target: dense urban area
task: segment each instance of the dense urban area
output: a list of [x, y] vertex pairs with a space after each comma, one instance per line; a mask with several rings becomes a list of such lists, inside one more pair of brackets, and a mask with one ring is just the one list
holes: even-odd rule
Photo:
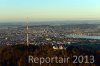
[[[99, 39], [100, 39], [99, 35], [100, 37], [100, 25], [88, 24], [80, 24], [78, 25], [58, 25], [54, 26], [46, 25], [33, 26], [29, 26], [28, 35], [29, 33], [29, 40], [30, 44], [36, 44], [34, 45], [45, 44], [64, 44], [72, 42], [72, 43], [85, 41], [86, 42], [100, 42]], [[0, 45], [10, 45], [15, 44], [13, 45], [21, 44], [25, 44], [26, 42], [26, 32], [27, 34], [26, 26], [14, 26], [12, 27], [6, 27], [0, 28]], [[95, 36], [94, 39], [93, 38], [89, 40], [85, 39], [86, 38], [81, 39], [81, 36]], [[78, 38], [75, 36], [79, 36]], [[95, 37], [96, 37], [98, 38], [95, 39]]]

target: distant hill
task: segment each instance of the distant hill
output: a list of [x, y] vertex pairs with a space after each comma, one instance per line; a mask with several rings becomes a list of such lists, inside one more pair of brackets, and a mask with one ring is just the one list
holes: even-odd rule
[[[29, 21], [29, 25], [64, 25], [73, 24], [71, 25], [76, 24], [100, 24], [100, 20], [59, 20], [61, 21], [55, 20], [57, 21]], [[0, 26], [5, 26], [3, 25], [7, 26], [8, 24], [8, 26], [17, 25], [26, 25], [25, 21], [21, 22], [23, 21], [19, 22], [21, 21], [15, 22], [17, 21], [13, 22], [15, 21], [11, 22], [0, 22]]]

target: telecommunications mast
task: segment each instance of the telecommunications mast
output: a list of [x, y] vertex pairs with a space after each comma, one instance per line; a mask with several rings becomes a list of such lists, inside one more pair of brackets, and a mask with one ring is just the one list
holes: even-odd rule
[[26, 36], [27, 46], [29, 46], [29, 31], [28, 22], [28, 18], [27, 16], [27, 20], [26, 23], [27, 21], [26, 31], [26, 35], [27, 37]]

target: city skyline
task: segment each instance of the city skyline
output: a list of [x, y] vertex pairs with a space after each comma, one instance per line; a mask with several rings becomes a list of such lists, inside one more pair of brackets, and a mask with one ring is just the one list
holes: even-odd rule
[[100, 14], [99, 10], [100, 12], [100, 3], [99, 5], [100, 1], [98, 0], [83, 0], [85, 1], [79, 0], [23, 0], [25, 1], [17, 0], [0, 0], [0, 21], [21, 21], [25, 20], [25, 19], [27, 16], [30, 17], [30, 21], [34, 20], [38, 21], [42, 21], [57, 20], [100, 20], [100, 15], [98, 14]]

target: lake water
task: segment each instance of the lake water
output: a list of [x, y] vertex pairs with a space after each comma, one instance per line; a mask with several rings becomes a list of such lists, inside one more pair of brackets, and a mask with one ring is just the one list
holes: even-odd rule
[[100, 36], [89, 36], [77, 35], [66, 35], [66, 37], [71, 38], [81, 38], [92, 39], [100, 39]]

